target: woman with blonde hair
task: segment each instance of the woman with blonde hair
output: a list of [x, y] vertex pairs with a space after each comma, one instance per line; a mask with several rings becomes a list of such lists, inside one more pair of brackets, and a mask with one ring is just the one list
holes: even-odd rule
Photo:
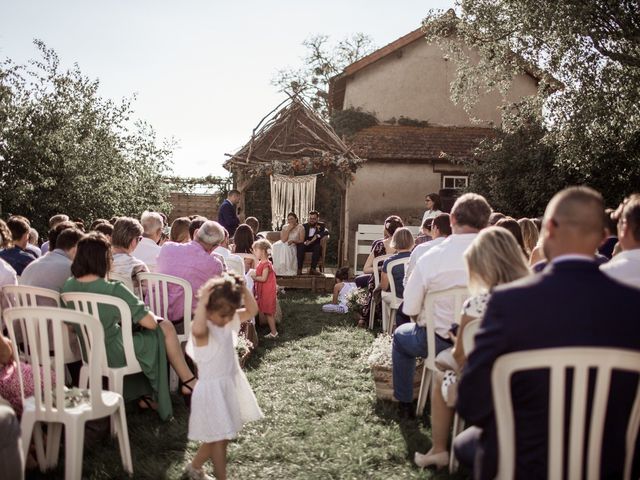
[[527, 218], [521, 218], [517, 221], [522, 233], [522, 235], [525, 249], [530, 259], [533, 251], [538, 241], [539, 233], [538, 229], [535, 224], [531, 219]]
[[189, 232], [189, 228], [191, 221], [188, 217], [179, 217], [174, 220], [171, 225], [170, 230], [170, 235], [169, 240], [173, 242], [180, 243], [187, 243], [191, 240]]
[[444, 366], [443, 371], [436, 375], [431, 400], [432, 448], [425, 454], [416, 452], [414, 460], [419, 467], [435, 466], [440, 468], [449, 464], [447, 444], [454, 409], [448, 405], [454, 405], [454, 388], [450, 387], [456, 383], [457, 376], [465, 362], [468, 352], [464, 352], [461, 339], [465, 326], [472, 320], [482, 318], [491, 294], [491, 290], [498, 285], [505, 284], [526, 276], [531, 273], [520, 247], [511, 232], [501, 227], [488, 227], [480, 232], [464, 254], [468, 272], [468, 285], [471, 296], [463, 305], [463, 315], [457, 333], [450, 334], [454, 342], [453, 348], [440, 353], [436, 359], [436, 364]]

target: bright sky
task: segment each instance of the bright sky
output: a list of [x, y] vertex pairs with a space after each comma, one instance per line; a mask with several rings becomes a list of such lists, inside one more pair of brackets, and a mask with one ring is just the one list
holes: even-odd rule
[[224, 175], [228, 172], [221, 167], [227, 153], [233, 153], [249, 139], [252, 130], [261, 118], [285, 98], [270, 82], [278, 68], [299, 66], [305, 53], [302, 41], [314, 33], [328, 34], [335, 41], [359, 31], [370, 35], [379, 48], [417, 28], [428, 10], [434, 8], [446, 9], [453, 6], [453, 0], [406, 0], [402, 2], [383, 0], [326, 0], [319, 2], [286, 0], [225, 2], [212, 0], [115, 0], [103, 1], [71, 0], [0, 0], [0, 58], [10, 57], [19, 64], [38, 55], [32, 40], [38, 37], [57, 52], [63, 65], [78, 63], [83, 74], [101, 81], [100, 93], [104, 97], [118, 99], [137, 94], [134, 109], [137, 117], [148, 121], [157, 131], [160, 137], [175, 137], [180, 144], [174, 155], [174, 172], [181, 176]]

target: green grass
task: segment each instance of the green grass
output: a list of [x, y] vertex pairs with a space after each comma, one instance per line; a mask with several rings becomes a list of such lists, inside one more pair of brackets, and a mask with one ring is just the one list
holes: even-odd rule
[[[394, 404], [376, 401], [371, 374], [359, 358], [374, 338], [372, 333], [355, 327], [351, 316], [322, 314], [320, 305], [329, 301], [329, 297], [289, 292], [282, 298], [283, 324], [279, 327], [281, 335], [276, 341], [263, 340], [249, 361], [246, 372], [266, 419], [245, 426], [236, 441], [230, 444], [228, 454], [228, 477], [236, 479], [387, 479], [465, 478], [462, 474], [454, 477], [415, 467], [412, 461], [415, 450], [425, 452], [430, 446], [429, 431], [422, 421], [398, 420]], [[134, 479], [179, 479], [185, 464], [197, 450], [197, 444], [186, 441], [188, 413], [177, 396], [174, 400], [175, 419], [162, 423], [154, 413], [129, 412], [128, 423], [134, 466]], [[84, 455], [84, 476], [93, 479], [123, 478], [116, 441], [103, 434], [92, 442], [89, 433]], [[62, 478], [64, 470], [60, 467], [52, 474], [42, 476], [35, 474], [31, 478]]]

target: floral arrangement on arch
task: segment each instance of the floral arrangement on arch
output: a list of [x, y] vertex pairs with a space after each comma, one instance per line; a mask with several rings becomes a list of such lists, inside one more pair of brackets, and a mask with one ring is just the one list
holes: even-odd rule
[[272, 162], [248, 165], [246, 171], [253, 176], [258, 176], [275, 174], [290, 175], [299, 175], [323, 172], [334, 172], [343, 175], [352, 182], [355, 173], [365, 160], [357, 158], [354, 159], [339, 155], [324, 152], [320, 157], [310, 157], [306, 156], [288, 161], [281, 161], [277, 160]]

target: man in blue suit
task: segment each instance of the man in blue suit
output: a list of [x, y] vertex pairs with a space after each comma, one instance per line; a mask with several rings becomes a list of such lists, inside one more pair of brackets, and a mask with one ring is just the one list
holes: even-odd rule
[[[495, 478], [498, 450], [491, 386], [491, 373], [495, 360], [500, 356], [510, 352], [558, 347], [596, 346], [640, 350], [640, 291], [615, 282], [600, 271], [594, 255], [604, 237], [604, 210], [601, 194], [584, 187], [572, 187], [558, 193], [548, 205], [543, 222], [543, 246], [549, 264], [542, 273], [496, 288], [492, 295], [476, 339], [475, 349], [470, 354], [459, 384], [457, 410], [463, 418], [474, 426], [456, 438], [455, 450], [462, 463], [473, 464], [475, 478]], [[549, 373], [538, 371], [517, 374], [511, 383], [516, 429], [516, 478], [536, 479], [547, 478]], [[622, 478], [625, 448], [625, 434], [631, 406], [638, 384], [637, 376], [617, 374], [612, 378], [602, 452], [600, 478]], [[640, 451], [636, 448], [636, 461]], [[638, 478], [637, 470], [632, 478]]]
[[232, 238], [240, 222], [237, 212], [237, 205], [239, 204], [241, 197], [241, 193], [237, 190], [234, 189], [229, 191], [227, 199], [219, 206], [218, 221], [229, 233]]

